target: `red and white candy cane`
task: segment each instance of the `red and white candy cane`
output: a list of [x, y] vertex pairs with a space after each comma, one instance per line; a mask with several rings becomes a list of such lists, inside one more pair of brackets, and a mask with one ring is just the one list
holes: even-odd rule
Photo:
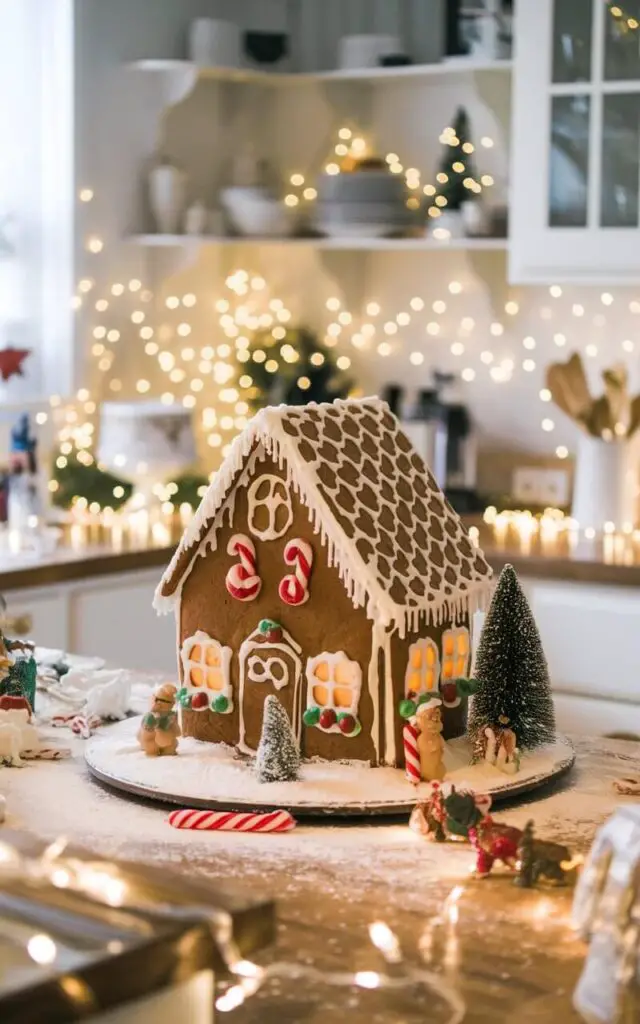
[[237, 555], [240, 561], [229, 569], [226, 575], [225, 584], [228, 591], [237, 601], [252, 601], [258, 594], [262, 585], [261, 579], [257, 572], [255, 546], [250, 538], [242, 534], [236, 534], [230, 538], [227, 548], [227, 553], [231, 555]]
[[408, 720], [403, 727], [403, 743], [405, 759], [405, 771], [407, 779], [414, 785], [418, 785], [421, 780], [421, 768], [418, 747], [418, 731], [412, 721]]
[[309, 543], [301, 539], [295, 539], [288, 542], [284, 550], [284, 559], [287, 565], [295, 566], [294, 574], [286, 575], [279, 583], [279, 598], [291, 606], [301, 605], [309, 599], [309, 582], [313, 561], [313, 550]]
[[214, 812], [188, 809], [173, 811], [169, 816], [169, 823], [173, 828], [207, 831], [228, 831], [274, 833], [287, 832], [295, 828], [296, 822], [290, 813], [284, 810], [278, 810], [266, 813], [227, 812], [223, 811]]

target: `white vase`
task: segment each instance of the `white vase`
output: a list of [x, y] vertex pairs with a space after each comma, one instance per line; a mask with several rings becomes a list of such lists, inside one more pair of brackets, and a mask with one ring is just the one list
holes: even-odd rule
[[619, 528], [626, 524], [636, 525], [638, 518], [638, 492], [640, 460], [640, 442], [637, 434], [629, 440], [606, 442], [599, 438], [581, 435], [578, 442], [572, 509], [572, 515], [581, 528], [591, 527], [601, 531], [605, 523], [610, 522]]
[[163, 234], [178, 234], [181, 230], [186, 197], [186, 175], [180, 168], [172, 164], [167, 160], [161, 160], [151, 169], [148, 180], [150, 209], [155, 223], [156, 232]]

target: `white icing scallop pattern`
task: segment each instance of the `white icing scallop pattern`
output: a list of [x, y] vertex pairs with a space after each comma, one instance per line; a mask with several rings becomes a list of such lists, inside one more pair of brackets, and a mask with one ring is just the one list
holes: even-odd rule
[[312, 523], [355, 606], [362, 606], [372, 621], [395, 627], [401, 636], [424, 622], [458, 621], [483, 606], [490, 586], [491, 571], [481, 552], [472, 545], [459, 518], [444, 497], [431, 473], [405, 436], [385, 403], [372, 398], [298, 407], [274, 407], [261, 410], [234, 443], [203, 500], [157, 590], [155, 604], [158, 611], [172, 606], [202, 541], [204, 551], [221, 523], [219, 512], [256, 446], [262, 445], [286, 473], [287, 484], [307, 508]]

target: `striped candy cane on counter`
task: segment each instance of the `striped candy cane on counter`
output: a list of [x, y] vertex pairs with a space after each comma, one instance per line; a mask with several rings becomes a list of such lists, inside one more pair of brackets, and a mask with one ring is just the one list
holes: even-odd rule
[[309, 599], [309, 583], [313, 561], [313, 550], [309, 543], [301, 539], [295, 539], [288, 542], [284, 550], [284, 559], [287, 565], [295, 566], [294, 573], [286, 575], [279, 583], [279, 596], [282, 601], [292, 606], [301, 605]]
[[246, 832], [277, 833], [291, 831], [296, 825], [296, 821], [289, 812], [282, 810], [264, 813], [252, 813], [220, 811], [216, 812], [186, 809], [173, 811], [169, 816], [169, 823], [173, 828], [206, 831], [213, 831], [217, 830]]
[[227, 554], [238, 556], [239, 562], [233, 565], [228, 571], [225, 578], [225, 584], [228, 591], [237, 601], [249, 601], [257, 597], [262, 585], [261, 579], [257, 572], [255, 546], [250, 538], [242, 534], [236, 534], [230, 538], [227, 548]]

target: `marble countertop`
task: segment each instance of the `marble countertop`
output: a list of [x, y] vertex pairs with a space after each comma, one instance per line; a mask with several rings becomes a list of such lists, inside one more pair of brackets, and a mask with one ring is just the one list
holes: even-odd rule
[[[72, 736], [73, 759], [57, 762], [32, 762], [26, 768], [1, 770], [0, 787], [8, 803], [7, 823], [49, 841], [62, 834], [99, 854], [173, 868], [195, 877], [204, 876], [277, 900], [278, 938], [276, 947], [256, 956], [258, 962], [297, 964], [327, 972], [385, 971], [385, 964], [369, 940], [368, 927], [373, 921], [384, 921], [398, 934], [407, 963], [426, 966], [453, 987], [465, 1005], [464, 1024], [492, 1024], [515, 1020], [522, 1024], [579, 1024], [570, 1000], [587, 950], [570, 928], [571, 891], [524, 891], [516, 888], [509, 874], [497, 874], [481, 881], [470, 876], [474, 858], [467, 844], [431, 844], [408, 830], [406, 816], [381, 822], [356, 820], [344, 824], [305, 823], [283, 836], [176, 831], [167, 824], [168, 807], [122, 796], [90, 778], [83, 759], [83, 741]], [[353, 1024], [410, 1024], [427, 1019], [434, 1024], [447, 1024], [451, 1013], [439, 999], [421, 986], [367, 991], [353, 987], [337, 988], [318, 978], [295, 979], [290, 971], [275, 975], [256, 996], [227, 1016], [231, 1024], [318, 1024], [339, 1019], [347, 1012]], [[564, 841], [575, 851], [586, 852], [599, 825], [625, 800], [614, 792], [613, 779], [640, 771], [640, 745], [617, 740], [576, 740], [577, 763], [569, 775], [517, 805], [500, 810], [496, 817], [521, 827], [533, 817], [538, 837]], [[459, 901], [459, 920], [453, 932], [433, 923], [455, 886], [463, 886]], [[432, 939], [431, 953], [426, 952], [429, 933]]]

